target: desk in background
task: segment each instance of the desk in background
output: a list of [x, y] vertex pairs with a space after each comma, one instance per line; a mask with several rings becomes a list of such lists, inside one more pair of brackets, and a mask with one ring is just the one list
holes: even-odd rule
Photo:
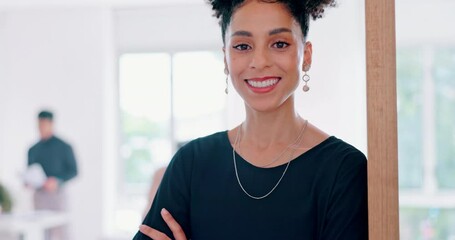
[[[45, 240], [45, 230], [56, 227], [68, 224], [68, 219], [67, 214], [59, 212], [43, 210], [41, 211], [35, 211], [24, 213], [0, 214], [0, 239], [6, 238], [7, 235], [9, 240], [17, 239], [28, 240]], [[22, 238], [18, 237], [22, 236]]]

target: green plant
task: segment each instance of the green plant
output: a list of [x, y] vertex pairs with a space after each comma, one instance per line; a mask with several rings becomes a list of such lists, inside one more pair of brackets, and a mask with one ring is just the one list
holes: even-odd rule
[[13, 205], [11, 197], [9, 193], [6, 188], [2, 185], [0, 183], [0, 201], [1, 211], [5, 212], [9, 212], [13, 209], [12, 208]]

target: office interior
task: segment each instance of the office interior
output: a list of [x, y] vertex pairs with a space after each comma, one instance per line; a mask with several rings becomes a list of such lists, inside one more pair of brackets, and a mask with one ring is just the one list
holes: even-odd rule
[[[32, 192], [24, 187], [20, 175], [27, 168], [27, 150], [38, 138], [36, 115], [42, 109], [49, 109], [55, 112], [56, 133], [72, 144], [78, 161], [79, 176], [67, 184], [69, 199], [68, 221], [71, 239], [104, 240], [131, 239], [140, 224], [147, 201], [148, 179], [152, 179], [155, 170], [166, 165], [180, 144], [194, 137], [232, 128], [240, 123], [244, 117], [242, 101], [230, 85], [229, 94], [225, 94], [225, 77], [223, 71], [221, 32], [208, 4], [203, 0], [69, 0], [61, 1], [39, 0], [0, 0], [0, 183], [8, 189], [14, 202], [13, 214], [32, 212]], [[455, 240], [455, 190], [449, 174], [441, 181], [439, 159], [444, 159], [446, 169], [455, 171], [455, 155], [438, 156], [438, 144], [448, 144], [448, 149], [455, 148], [455, 127], [449, 127], [448, 143], [438, 143], [438, 119], [455, 119], [455, 32], [449, 24], [455, 21], [455, 3], [443, 0], [427, 1], [400, 0], [396, 2], [398, 87], [413, 84], [417, 87], [403, 94], [405, 100], [410, 96], [414, 112], [401, 111], [404, 102], [398, 95], [399, 141], [407, 151], [400, 152], [399, 161], [416, 152], [419, 157], [400, 163], [400, 230], [402, 239], [432, 239]], [[338, 7], [327, 10], [324, 18], [310, 24], [309, 40], [313, 43], [313, 60], [309, 93], [296, 90], [296, 102], [299, 113], [315, 125], [353, 145], [367, 155], [365, 32], [364, 1], [338, 1]], [[124, 125], [126, 121], [123, 112], [128, 107], [133, 115], [141, 111], [146, 119], [163, 123], [159, 141], [147, 146], [153, 159], [144, 159], [146, 171], [138, 181], [128, 170]], [[198, 71], [207, 71], [214, 85], [198, 82], [197, 74], [182, 66], [181, 72], [171, 72], [178, 61], [199, 66]], [[438, 114], [438, 73], [433, 66], [437, 64], [448, 67], [441, 69], [445, 84], [443, 93], [445, 110]], [[169, 81], [154, 81], [154, 77], [162, 79], [151, 70], [163, 70], [153, 64], [162, 54], [168, 63]], [[400, 117], [420, 120], [415, 131], [400, 125]], [[141, 59], [153, 66], [139, 68], [146, 77], [136, 76], [132, 64]], [[400, 75], [400, 65], [412, 73]], [[200, 109], [215, 109], [216, 117]], [[128, 81], [138, 84], [126, 91]], [[188, 81], [173, 81], [173, 77], [181, 79], [190, 76]], [[185, 126], [191, 126], [192, 132], [184, 133]], [[412, 148], [406, 139], [419, 145]], [[413, 171], [411, 176], [406, 175], [406, 169]], [[191, 123], [179, 122], [191, 119]], [[211, 56], [219, 60], [210, 61]], [[202, 56], [200, 61], [195, 56]]]

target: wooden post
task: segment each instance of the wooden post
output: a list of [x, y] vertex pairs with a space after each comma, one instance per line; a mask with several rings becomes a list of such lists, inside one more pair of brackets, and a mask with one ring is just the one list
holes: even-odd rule
[[397, 131], [396, 64], [395, 19], [395, 0], [365, 0], [366, 36], [367, 90], [367, 115], [368, 137], [368, 170], [369, 236], [369, 240], [399, 240], [398, 172]]

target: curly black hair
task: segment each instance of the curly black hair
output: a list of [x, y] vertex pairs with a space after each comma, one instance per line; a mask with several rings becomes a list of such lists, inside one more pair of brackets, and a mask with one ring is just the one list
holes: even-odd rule
[[[314, 20], [318, 19], [323, 17], [324, 11], [326, 7], [332, 7], [336, 5], [336, 0], [261, 0], [259, 1], [270, 3], [280, 3], [284, 4], [295, 19], [300, 25], [305, 38], [307, 36], [309, 28], [309, 21], [310, 17]], [[212, 5], [212, 9], [215, 11], [214, 16], [219, 19], [219, 23], [221, 27], [223, 43], [225, 36], [226, 30], [231, 20], [233, 13], [240, 7], [241, 7], [245, 0], [207, 0], [208, 3]]]

